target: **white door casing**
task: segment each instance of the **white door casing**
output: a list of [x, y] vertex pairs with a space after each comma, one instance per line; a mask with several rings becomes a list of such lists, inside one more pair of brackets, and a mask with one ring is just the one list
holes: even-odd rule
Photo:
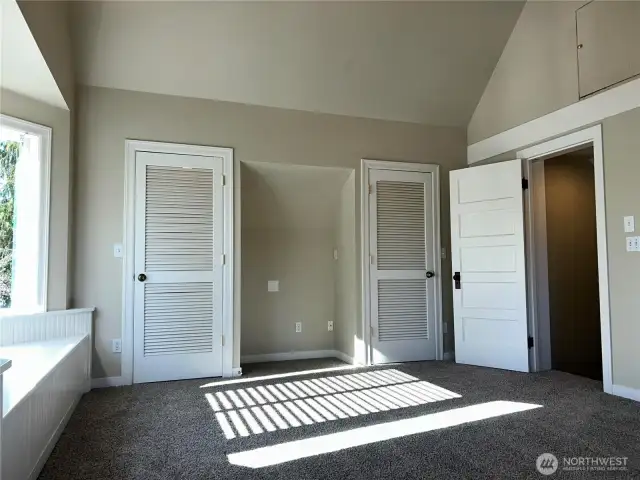
[[137, 151], [135, 157], [135, 223], [134, 342], [133, 383], [222, 376], [223, 243], [224, 233], [224, 198], [222, 184], [223, 158], [146, 152]]
[[452, 263], [452, 271], [461, 275], [458, 289], [454, 279], [454, 317], [456, 362], [460, 363], [529, 372], [527, 309], [527, 280], [525, 258], [524, 216], [521, 160], [515, 160], [454, 171], [450, 173]]
[[369, 172], [369, 182], [371, 186], [369, 204], [369, 241], [370, 263], [369, 269], [371, 334], [371, 360], [374, 364], [403, 361], [436, 360], [436, 304], [434, 238], [433, 174], [409, 171], [374, 169]]

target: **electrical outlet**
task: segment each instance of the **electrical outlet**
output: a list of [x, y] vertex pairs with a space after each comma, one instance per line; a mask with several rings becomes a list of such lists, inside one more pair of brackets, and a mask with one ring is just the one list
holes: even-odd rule
[[334, 322], [332, 321], [328, 321], [328, 331], [333, 331], [334, 327]]
[[121, 353], [122, 351], [122, 344], [121, 339], [113, 339], [112, 342], [112, 352], [115, 353]]
[[302, 331], [302, 322], [296, 322], [295, 325], [295, 329], [296, 333], [301, 333]]
[[634, 216], [625, 216], [624, 219], [624, 229], [625, 233], [633, 233], [635, 230], [635, 223]]
[[629, 252], [640, 252], [640, 237], [638, 236], [628, 236], [630, 237], [626, 237], [626, 251]]

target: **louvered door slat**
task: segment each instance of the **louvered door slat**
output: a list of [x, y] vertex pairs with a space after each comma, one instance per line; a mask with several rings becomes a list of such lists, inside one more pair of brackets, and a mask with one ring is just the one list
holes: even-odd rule
[[382, 181], [378, 181], [376, 186], [377, 216], [377, 267], [381, 270], [425, 270], [425, 234], [424, 183]]
[[[146, 229], [145, 268], [146, 272], [175, 271], [206, 271], [213, 269], [213, 210], [213, 171], [206, 169], [187, 169], [163, 166], [148, 165], [146, 173], [145, 231]], [[174, 243], [166, 243], [169, 238]]]

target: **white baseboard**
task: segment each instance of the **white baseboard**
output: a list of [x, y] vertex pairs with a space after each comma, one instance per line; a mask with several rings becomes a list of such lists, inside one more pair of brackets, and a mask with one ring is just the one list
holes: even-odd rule
[[266, 354], [246, 355], [241, 357], [241, 363], [277, 362], [278, 361], [297, 360], [323, 358], [337, 358], [338, 351], [332, 350], [316, 350], [314, 351], [298, 351]]
[[454, 352], [444, 352], [443, 355], [443, 361], [453, 361], [455, 360], [455, 356]]
[[94, 389], [113, 387], [123, 386], [128, 384], [122, 376], [117, 377], [110, 377], [96, 378], [92, 379], [91, 384], [91, 388]]
[[31, 472], [29, 476], [29, 480], [36, 480], [54, 448], [66, 426], [79, 402], [80, 398], [79, 396], [70, 406], [54, 432], [44, 449], [41, 453], [36, 464]]
[[353, 357], [349, 356], [343, 352], [339, 351], [334, 351], [334, 356], [339, 359], [346, 363], [351, 365], [355, 365], [356, 363]]
[[636, 389], [629, 387], [614, 384], [612, 387], [612, 394], [618, 396], [633, 400], [640, 402], [640, 389]]

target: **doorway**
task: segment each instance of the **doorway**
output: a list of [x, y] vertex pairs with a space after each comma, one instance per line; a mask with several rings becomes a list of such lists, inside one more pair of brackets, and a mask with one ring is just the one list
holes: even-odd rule
[[[539, 301], [549, 289], [549, 270], [556, 274], [556, 260], [547, 256], [546, 226], [540, 229], [539, 223], [546, 220], [546, 207], [535, 209], [534, 204], [545, 184], [544, 175], [540, 176], [542, 162], [566, 154], [583, 155], [585, 148], [592, 161], [593, 178], [590, 212], [590, 233], [580, 232], [579, 239], [588, 234], [593, 243], [593, 223], [595, 215], [595, 243], [597, 268], [593, 269], [592, 256], [588, 274], [597, 279], [597, 291], [591, 286], [593, 298], [578, 307], [588, 309], [591, 315], [599, 319], [600, 344], [603, 391], [613, 394], [608, 270], [602, 127], [598, 125], [518, 151], [516, 160], [503, 161], [450, 172], [451, 196], [452, 251], [451, 256], [453, 268], [455, 351], [456, 362], [526, 372], [552, 369], [551, 323], [548, 297], [546, 304]], [[578, 343], [585, 339], [567, 340], [561, 323], [556, 323], [556, 365], [575, 370], [571, 360], [562, 359], [567, 341]], [[593, 371], [599, 364], [582, 358], [577, 363], [594, 363], [581, 372], [599, 378]], [[592, 320], [587, 334], [590, 342], [596, 342], [598, 337]], [[567, 218], [560, 216], [558, 222], [562, 230], [567, 225]], [[586, 329], [583, 325], [564, 328], [569, 332]], [[567, 280], [560, 276], [560, 287]], [[566, 262], [566, 252], [562, 260]]]
[[534, 220], [535, 249], [537, 306], [540, 334], [542, 369], [553, 369], [602, 381], [602, 353], [601, 345], [595, 184], [593, 147], [589, 145], [583, 148], [533, 162], [532, 173], [534, 186], [532, 205]]

